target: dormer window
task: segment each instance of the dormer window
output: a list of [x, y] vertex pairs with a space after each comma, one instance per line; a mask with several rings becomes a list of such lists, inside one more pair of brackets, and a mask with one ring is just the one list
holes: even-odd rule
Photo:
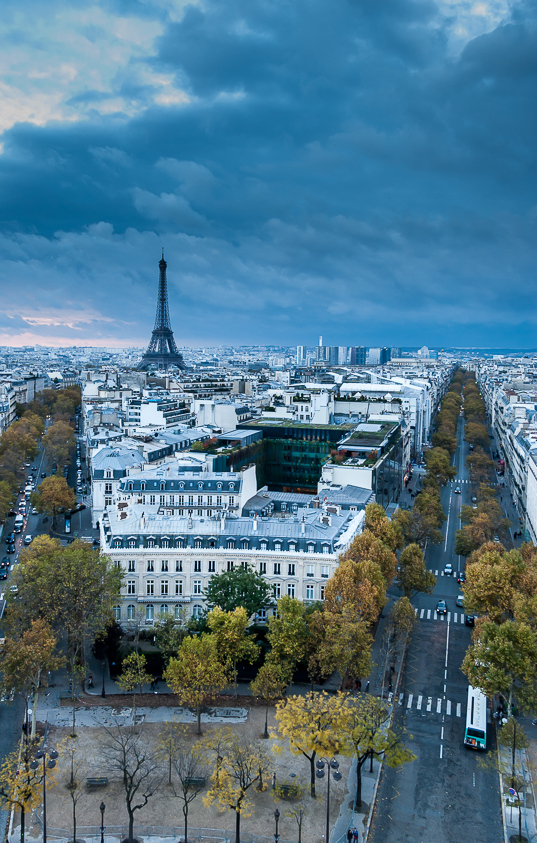
[[131, 480], [128, 484], [128, 491], [133, 491], [133, 484]]
[[179, 488], [182, 489], [184, 489], [184, 482], [180, 482], [179, 484]]
[[112, 478], [113, 475], [112, 470], [108, 469], [105, 472], [105, 477], [108, 478]]
[[220, 490], [222, 489], [222, 484], [223, 483], [219, 482], [217, 484], [217, 489]]
[[230, 482], [229, 485], [229, 490], [233, 491], [234, 489], [234, 485], [236, 485], [232, 482]]
[[199, 481], [201, 482], [198, 482], [198, 489], [203, 489], [203, 482]]
[[164, 481], [161, 481], [160, 486], [160, 490], [163, 491], [165, 490], [166, 485]]
[[141, 491], [145, 491], [146, 489], [146, 483], [147, 482], [143, 481], [141, 483]]

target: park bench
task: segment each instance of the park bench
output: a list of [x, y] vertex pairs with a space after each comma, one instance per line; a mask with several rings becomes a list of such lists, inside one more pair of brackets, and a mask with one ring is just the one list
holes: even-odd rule
[[86, 779], [86, 783], [89, 788], [106, 786], [108, 783], [108, 777], [101, 776], [103, 777], [89, 777]]
[[204, 787], [206, 783], [206, 776], [202, 776], [198, 777], [185, 777], [185, 787], [199, 788]]
[[299, 786], [295, 784], [281, 784], [277, 786], [277, 794], [283, 798], [296, 798], [299, 794]]
[[59, 694], [60, 700], [64, 700], [67, 699], [72, 700], [73, 696], [72, 691], [66, 690], [62, 690]]

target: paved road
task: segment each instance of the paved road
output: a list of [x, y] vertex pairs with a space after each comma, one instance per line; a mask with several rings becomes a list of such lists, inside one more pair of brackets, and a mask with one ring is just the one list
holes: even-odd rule
[[[464, 624], [464, 613], [455, 602], [460, 589], [455, 576], [442, 576], [445, 562], [451, 562], [455, 572], [464, 571], [464, 560], [454, 554], [455, 532], [460, 527], [459, 512], [462, 503], [469, 503], [472, 495], [464, 462], [467, 454], [463, 422], [460, 418], [458, 428], [459, 446], [454, 458], [458, 473], [456, 480], [442, 489], [442, 502], [448, 519], [444, 528], [444, 541], [440, 546], [428, 548], [427, 565], [438, 577], [434, 595], [418, 595], [414, 601], [418, 620], [409, 649], [403, 679], [401, 704], [397, 708], [395, 722], [412, 736], [406, 740], [418, 759], [400, 770], [384, 769], [370, 837], [372, 843], [415, 843], [422, 841], [459, 842], [463, 840], [478, 840], [484, 843], [499, 843], [503, 838], [498, 776], [493, 769], [483, 769], [480, 763], [481, 756], [463, 747], [466, 710], [467, 680], [459, 668], [471, 638], [471, 630]], [[438, 616], [434, 609], [439, 598], [446, 599], [448, 614]], [[488, 757], [493, 758], [492, 750], [495, 744], [494, 727], [490, 724]]]

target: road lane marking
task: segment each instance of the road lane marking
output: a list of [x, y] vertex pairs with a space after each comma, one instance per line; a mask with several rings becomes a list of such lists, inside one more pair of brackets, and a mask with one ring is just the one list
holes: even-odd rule
[[443, 750], [443, 746], [441, 743], [440, 748], [440, 759], [442, 759]]
[[418, 697], [417, 706], [417, 710], [421, 710], [422, 708], [422, 702], [423, 698], [422, 695], [419, 695]]
[[451, 715], [451, 701], [449, 700], [447, 700], [446, 705], [446, 715]]
[[442, 725], [441, 732], [441, 740], [445, 739], [444, 738], [444, 728]]
[[436, 713], [441, 713], [441, 708], [442, 700], [439, 698], [437, 701]]
[[437, 619], [443, 621], [445, 620], [445, 615], [441, 614], [442, 615], [437, 616]]
[[412, 705], [413, 698], [413, 694], [411, 692], [408, 696], [407, 705], [407, 709], [410, 709]]
[[427, 712], [431, 712], [432, 710], [432, 697], [428, 697], [427, 702], [427, 709], [426, 707]]
[[457, 703], [456, 714], [457, 717], [461, 717], [461, 703]]
[[448, 612], [447, 617], [448, 623], [450, 622], [451, 614], [451, 612]]

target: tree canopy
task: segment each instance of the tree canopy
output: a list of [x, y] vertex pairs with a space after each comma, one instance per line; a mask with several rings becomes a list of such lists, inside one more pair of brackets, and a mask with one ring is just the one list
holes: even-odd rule
[[209, 610], [217, 607], [226, 612], [232, 612], [238, 607], [242, 607], [246, 610], [248, 618], [273, 604], [274, 600], [272, 589], [269, 583], [257, 572], [250, 567], [241, 566], [212, 576], [205, 590], [205, 597]]

